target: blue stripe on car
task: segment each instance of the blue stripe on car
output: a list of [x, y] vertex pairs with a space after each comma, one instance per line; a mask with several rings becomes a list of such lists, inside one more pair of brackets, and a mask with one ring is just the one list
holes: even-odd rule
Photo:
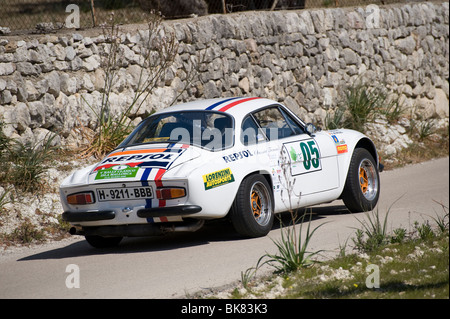
[[[152, 170], [152, 168], [145, 168], [144, 172], [141, 178], [141, 182], [142, 186], [149, 186], [148, 178]], [[146, 199], [146, 203], [145, 208], [151, 208], [152, 206], [152, 199]]]
[[214, 104], [213, 104], [204, 110], [210, 110], [220, 105], [229, 101], [234, 100], [239, 98], [241, 97], [232, 97], [234, 98], [225, 99], [227, 100], [220, 101]]

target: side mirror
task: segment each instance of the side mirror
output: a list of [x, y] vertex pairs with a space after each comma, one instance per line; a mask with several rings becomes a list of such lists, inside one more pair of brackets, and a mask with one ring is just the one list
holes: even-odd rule
[[310, 135], [313, 135], [317, 130], [316, 126], [315, 125], [311, 123], [307, 123], [305, 127], [306, 132]]

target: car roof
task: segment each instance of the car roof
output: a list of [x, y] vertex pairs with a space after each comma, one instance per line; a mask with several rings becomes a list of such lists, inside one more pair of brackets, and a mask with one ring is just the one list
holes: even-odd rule
[[223, 112], [227, 113], [233, 116], [237, 119], [241, 119], [250, 112], [267, 106], [275, 104], [279, 105], [280, 103], [267, 98], [251, 97], [232, 97], [230, 98], [202, 99], [180, 104], [166, 108], [157, 112], [158, 113], [164, 113], [180, 111], [190, 111], [209, 110]]

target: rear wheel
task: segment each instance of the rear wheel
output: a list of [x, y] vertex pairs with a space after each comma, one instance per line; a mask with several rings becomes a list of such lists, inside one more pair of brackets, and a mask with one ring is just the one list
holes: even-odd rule
[[96, 248], [105, 248], [117, 246], [121, 241], [123, 237], [104, 237], [96, 235], [88, 235], [86, 236], [85, 237], [86, 241], [92, 246]]
[[380, 190], [380, 185], [379, 174], [376, 163], [372, 155], [366, 149], [360, 148], [356, 148], [352, 156], [346, 182], [342, 196], [342, 198], [347, 208], [352, 212], [370, 211], [375, 207], [378, 201]]
[[230, 214], [232, 223], [236, 231], [242, 235], [248, 237], [258, 237], [267, 235], [272, 227], [274, 218], [273, 207], [273, 197], [271, 188], [266, 179], [261, 175], [252, 175], [244, 179], [240, 186], [237, 194]]

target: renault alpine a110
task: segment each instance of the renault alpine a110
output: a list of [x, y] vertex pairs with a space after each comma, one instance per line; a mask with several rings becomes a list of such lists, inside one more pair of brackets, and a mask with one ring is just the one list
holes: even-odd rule
[[377, 152], [373, 142], [361, 132], [345, 129], [322, 131], [306, 123], [280, 103], [265, 98], [245, 97], [195, 101], [166, 108], [144, 119], [120, 145], [98, 163], [75, 172], [64, 180], [60, 188], [61, 201], [64, 209], [63, 218], [72, 224], [71, 234], [83, 235], [93, 247], [104, 247], [118, 244], [123, 237], [158, 235], [174, 231], [195, 231], [201, 228], [206, 220], [229, 217], [236, 231], [246, 237], [264, 236], [271, 230], [275, 214], [290, 210], [341, 199], [351, 212], [371, 211], [377, 203], [380, 193], [379, 165]]

